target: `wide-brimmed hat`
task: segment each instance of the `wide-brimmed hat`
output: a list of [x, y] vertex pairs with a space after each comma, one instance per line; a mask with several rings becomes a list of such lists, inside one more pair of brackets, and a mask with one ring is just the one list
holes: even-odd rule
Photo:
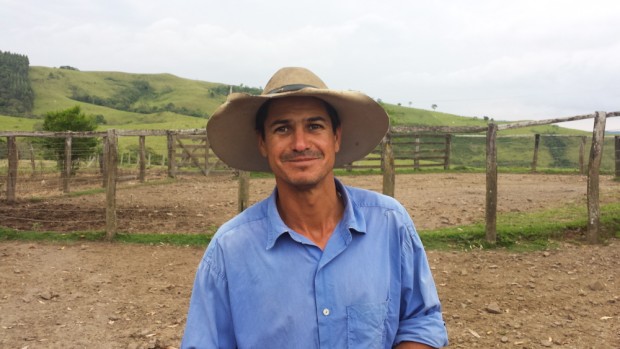
[[337, 112], [341, 122], [342, 132], [340, 149], [335, 158], [335, 166], [338, 167], [363, 158], [379, 144], [389, 127], [389, 118], [383, 108], [371, 98], [361, 92], [330, 90], [320, 78], [306, 68], [288, 67], [277, 71], [268, 82], [261, 95], [252, 95], [244, 93], [232, 93], [210, 118], [207, 124], [207, 136], [213, 152], [227, 165], [240, 170], [269, 172], [270, 168], [267, 159], [259, 152], [257, 134], [255, 128], [255, 119], [258, 110], [267, 100], [295, 96], [303, 96], [319, 98], [332, 106]]

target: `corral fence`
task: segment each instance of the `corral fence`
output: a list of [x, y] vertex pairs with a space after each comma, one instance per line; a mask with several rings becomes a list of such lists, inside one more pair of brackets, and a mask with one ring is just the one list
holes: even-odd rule
[[[363, 169], [380, 171], [383, 175], [383, 193], [394, 196], [396, 169], [418, 170], [424, 166], [448, 169], [452, 166], [486, 167], [486, 229], [488, 242], [496, 242], [497, 180], [497, 167], [506, 165], [526, 167], [535, 173], [543, 161], [548, 166], [570, 167], [588, 176], [588, 239], [593, 242], [599, 240], [598, 178], [602, 163], [605, 171], [612, 172], [615, 166], [615, 176], [620, 178], [620, 135], [612, 138], [614, 152], [606, 152], [607, 160], [603, 161], [602, 152], [606, 117], [620, 116], [619, 112], [608, 113], [598, 112], [594, 114], [530, 122], [503, 124], [490, 123], [485, 127], [392, 127], [378, 148], [362, 160], [343, 166], [348, 171]], [[38, 132], [0, 131], [0, 137], [5, 137], [7, 168], [5, 180], [0, 175], [0, 189], [4, 184], [7, 203], [16, 202], [17, 175], [40, 176], [42, 182], [68, 193], [74, 188], [101, 186], [106, 187], [106, 236], [111, 239], [117, 232], [116, 211], [116, 183], [123, 181], [145, 182], [146, 177], [163, 178], [189, 174], [208, 175], [233, 172], [211, 152], [205, 129], [187, 130], [112, 130], [104, 132]], [[593, 134], [589, 144], [589, 156], [585, 156], [589, 140], [584, 136], [536, 135], [498, 135], [503, 130], [556, 123], [595, 118]], [[64, 139], [64, 144], [55, 149], [56, 154], [64, 152], [64, 156], [57, 156], [56, 161], [44, 161], [38, 153], [43, 151], [36, 141], [45, 138]], [[101, 144], [95, 154], [77, 154], [71, 150], [74, 141], [83, 138], [97, 138]], [[249, 172], [239, 171], [238, 210], [244, 210], [249, 204]], [[523, 145], [522, 159], [502, 159], [497, 150], [507, 140], [513, 148], [517, 143]], [[20, 158], [28, 163], [26, 169], [20, 168]], [[76, 154], [80, 159], [80, 166], [75, 166]], [[18, 138], [31, 140], [17, 143]], [[0, 141], [0, 162], [3, 157]], [[60, 176], [45, 175], [58, 173], [60, 168]], [[125, 142], [121, 150], [118, 142]], [[153, 146], [147, 146], [146, 137]]]
[[[592, 114], [528, 122], [521, 122], [498, 125], [490, 122], [486, 128], [486, 203], [485, 208], [486, 240], [494, 244], [497, 240], [497, 207], [498, 187], [497, 183], [498, 165], [497, 143], [499, 131], [512, 129], [594, 118], [594, 124], [587, 171], [587, 199], [588, 217], [587, 238], [589, 242], [595, 243], [601, 240], [600, 228], [599, 176], [602, 159], [605, 129], [607, 117], [615, 117], [620, 116], [620, 112], [596, 112]], [[383, 165], [383, 192], [388, 195], [394, 196], [395, 182], [395, 171], [393, 151], [390, 132], [383, 141]], [[435, 127], [425, 128], [416, 127], [407, 129], [411, 132], [446, 132], [477, 133], [485, 130], [485, 128], [475, 127], [460, 127], [456, 128], [442, 127]], [[620, 140], [617, 135], [614, 139], [615, 176], [620, 178]], [[538, 150], [538, 143], [535, 147], [533, 164], [534, 170], [537, 162]], [[398, 131], [402, 133], [402, 128]]]
[[[418, 128], [393, 127], [390, 137], [396, 169], [402, 171], [428, 169], [453, 169], [484, 168], [486, 164], [486, 128], [474, 128], [473, 132], [477, 131], [482, 133], [465, 133], [461, 131], [445, 129], [438, 133], [424, 133]], [[527, 170], [533, 173], [552, 169], [567, 172], [586, 174], [588, 161], [587, 154], [591, 145], [591, 137], [583, 135], [548, 134], [497, 134], [498, 166], [522, 171]], [[342, 167], [348, 171], [359, 170], [375, 170], [379, 171], [383, 168], [382, 159], [383, 147], [380, 145], [365, 158]], [[603, 154], [600, 171], [613, 174], [615, 165], [614, 152], [608, 151]], [[605, 136], [604, 141], [606, 149], [614, 149], [615, 136]]]
[[[446, 170], [450, 169], [450, 161], [452, 134], [436, 134], [432, 133], [428, 134], [403, 131], [399, 132], [393, 129], [389, 138], [384, 139], [382, 143], [388, 140], [392, 146], [395, 163], [394, 167], [398, 169], [410, 169], [419, 170], [423, 167], [440, 167]], [[346, 170], [351, 171], [357, 169], [375, 169], [379, 170], [383, 169], [383, 146], [381, 144], [363, 159], [343, 166]]]

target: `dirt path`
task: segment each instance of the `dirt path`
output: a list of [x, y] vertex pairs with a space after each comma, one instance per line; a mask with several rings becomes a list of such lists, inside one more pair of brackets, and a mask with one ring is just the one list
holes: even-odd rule
[[[179, 346], [195, 270], [204, 249], [163, 246], [144, 246], [97, 243], [63, 245], [2, 242], [0, 248], [0, 348], [162, 348]], [[428, 256], [443, 304], [452, 348], [620, 348], [620, 246], [616, 240], [609, 246], [582, 246], [566, 245], [554, 251], [517, 254], [497, 251], [449, 252], [429, 251]]]

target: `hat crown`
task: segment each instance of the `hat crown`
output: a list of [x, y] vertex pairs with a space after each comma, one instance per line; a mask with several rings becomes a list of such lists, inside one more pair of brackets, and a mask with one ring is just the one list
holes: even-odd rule
[[286, 67], [278, 70], [271, 78], [263, 90], [262, 95], [272, 94], [297, 90], [307, 87], [322, 89], [327, 89], [326, 84], [316, 75], [308, 69], [299, 67]]

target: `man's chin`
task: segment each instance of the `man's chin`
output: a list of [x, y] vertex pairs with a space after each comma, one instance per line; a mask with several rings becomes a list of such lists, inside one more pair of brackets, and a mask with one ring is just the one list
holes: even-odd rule
[[301, 190], [309, 190], [313, 188], [317, 187], [320, 182], [319, 180], [308, 178], [294, 178], [289, 181], [289, 184]]

